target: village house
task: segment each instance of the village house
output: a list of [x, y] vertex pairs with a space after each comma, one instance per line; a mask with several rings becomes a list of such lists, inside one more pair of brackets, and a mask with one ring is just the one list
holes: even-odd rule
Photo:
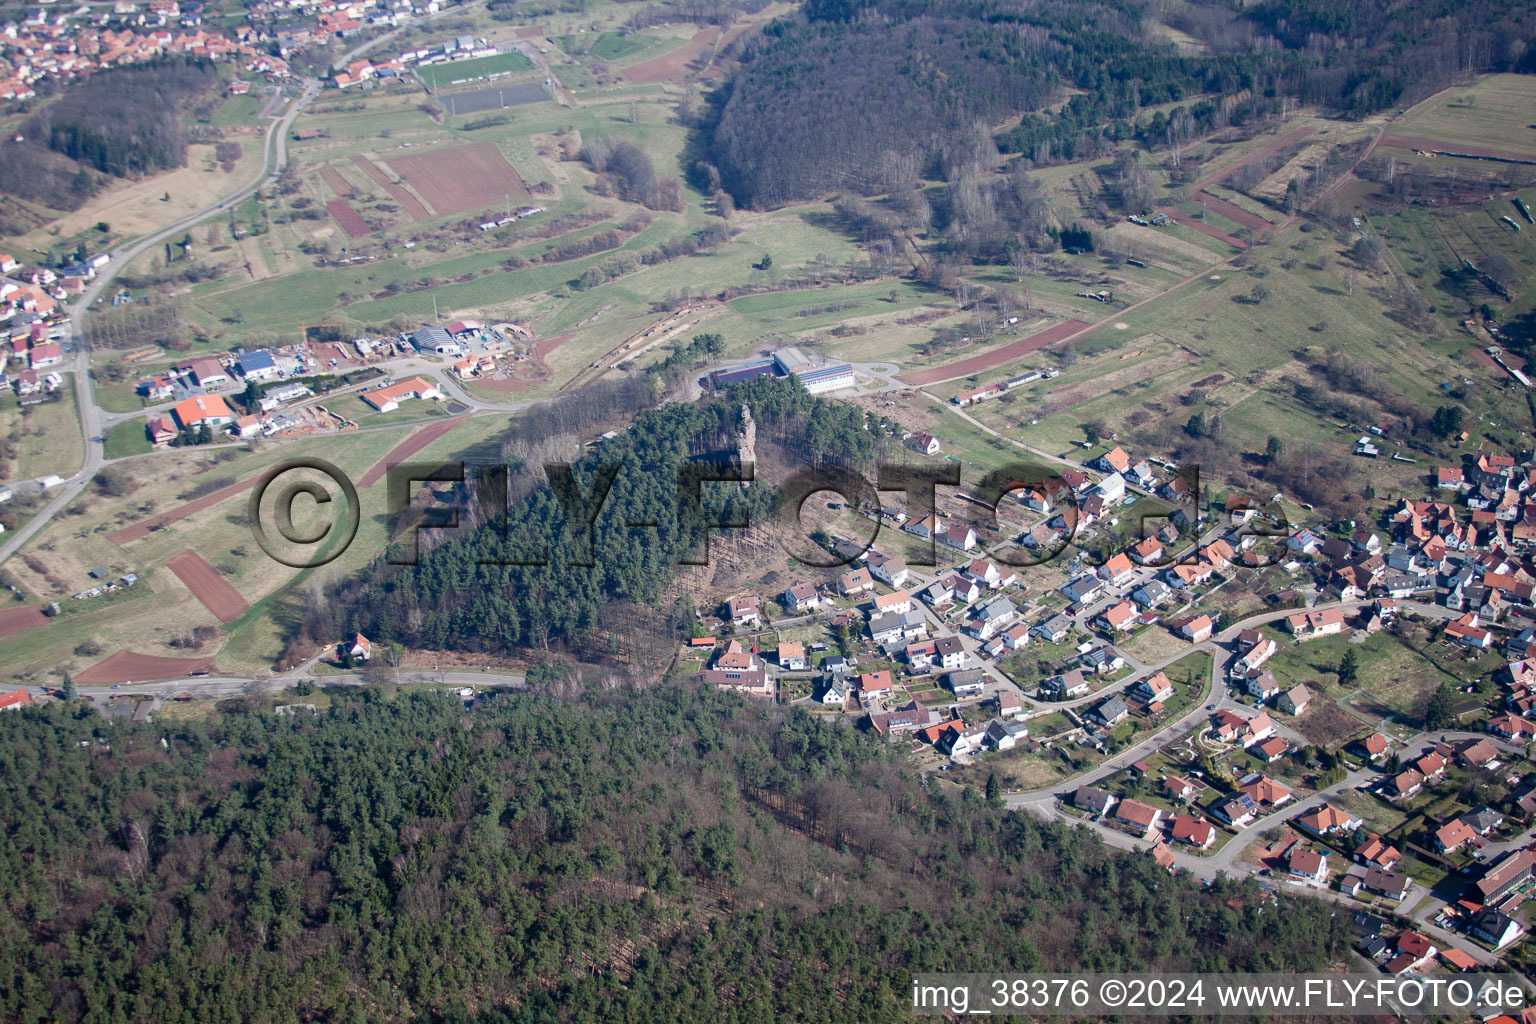
[[910, 576], [910, 570], [902, 558], [871, 550], [866, 560], [866, 566], [874, 578], [895, 590], [902, 588]]
[[1168, 775], [1162, 781], [1160, 787], [1164, 796], [1171, 801], [1187, 803], [1193, 800], [1196, 793], [1195, 787], [1187, 780], [1178, 776]]
[[773, 681], [756, 655], [745, 649], [739, 641], [731, 640], [717, 657], [713, 666], [700, 672], [701, 680], [708, 685], [714, 685], [721, 689], [733, 689], [756, 696], [768, 697], [773, 695]]
[[1108, 812], [1117, 802], [1117, 798], [1102, 789], [1086, 786], [1080, 786], [1072, 795], [1072, 806], [1096, 816], [1101, 816]]
[[1277, 706], [1281, 711], [1293, 716], [1299, 716], [1305, 711], [1311, 700], [1311, 692], [1305, 684], [1299, 684], [1279, 695], [1277, 699]]
[[1352, 832], [1364, 825], [1362, 820], [1333, 805], [1326, 803], [1314, 810], [1301, 815], [1295, 819], [1299, 826], [1319, 836], [1325, 836], [1338, 832]]
[[1454, 852], [1476, 839], [1476, 832], [1464, 822], [1458, 819], [1453, 819], [1435, 831], [1434, 844], [1438, 850], [1449, 853]]
[[1217, 836], [1217, 831], [1210, 823], [1185, 815], [1175, 815], [1172, 819], [1169, 834], [1171, 840], [1202, 850], [1208, 849], [1214, 842]]
[[1065, 673], [1051, 677], [1044, 681], [1041, 686], [1042, 695], [1058, 700], [1070, 699], [1088, 694], [1091, 687], [1081, 670], [1075, 668]]
[[1287, 630], [1302, 641], [1340, 633], [1344, 626], [1344, 618], [1342, 610], [1336, 607], [1318, 610], [1299, 612], [1286, 618], [1285, 622]]
[[1291, 851], [1287, 859], [1287, 870], [1292, 876], [1317, 884], [1325, 883], [1329, 873], [1327, 851], [1320, 852], [1306, 847], [1298, 843]]
[[1211, 637], [1215, 623], [1210, 615], [1203, 613], [1193, 618], [1188, 620], [1180, 626], [1178, 632], [1186, 639], [1193, 643], [1202, 643]]
[[1086, 718], [1099, 724], [1106, 728], [1111, 728], [1129, 716], [1129, 708], [1123, 699], [1118, 696], [1112, 696], [1101, 703], [1088, 713]]
[[728, 602], [728, 615], [733, 625], [739, 628], [746, 627], [754, 628], [761, 625], [761, 617], [759, 600], [754, 594], [742, 597], [734, 598]]
[[838, 580], [838, 590], [845, 596], [855, 596], [872, 592], [875, 584], [872, 575], [868, 569], [862, 566], [844, 573]]
[[1127, 798], [1121, 800], [1116, 807], [1113, 815], [1115, 823], [1120, 829], [1135, 837], [1145, 839], [1158, 831], [1164, 814], [1160, 809], [1133, 799]]
[[1373, 834], [1355, 850], [1354, 857], [1359, 863], [1388, 870], [1392, 870], [1402, 858], [1401, 851], [1387, 843], [1378, 835]]
[[1239, 785], [1239, 792], [1249, 797], [1258, 808], [1277, 808], [1289, 802], [1293, 797], [1293, 790], [1274, 779], [1262, 774], [1255, 774], [1244, 779]]
[[790, 612], [799, 613], [815, 609], [820, 606], [822, 600], [814, 585], [807, 582], [800, 582], [789, 587], [781, 596], [781, 604]]
[[805, 671], [809, 666], [809, 662], [806, 656], [804, 645], [800, 642], [788, 641], [781, 641], [777, 650], [777, 659], [780, 667], [788, 671]]

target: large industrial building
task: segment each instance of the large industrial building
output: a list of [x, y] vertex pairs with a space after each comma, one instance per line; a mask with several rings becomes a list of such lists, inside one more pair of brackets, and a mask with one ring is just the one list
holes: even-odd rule
[[782, 377], [795, 376], [810, 394], [819, 394], [854, 386], [855, 380], [852, 366], [847, 362], [824, 363], [814, 362], [797, 348], [787, 347], [775, 351], [770, 359], [711, 373], [708, 380], [716, 389], [723, 389], [732, 385], [767, 375]]

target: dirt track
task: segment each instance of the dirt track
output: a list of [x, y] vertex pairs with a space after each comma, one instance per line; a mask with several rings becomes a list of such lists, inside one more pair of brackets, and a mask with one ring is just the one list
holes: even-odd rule
[[462, 420], [458, 418], [451, 418], [443, 422], [434, 423], [423, 427], [398, 444], [365, 473], [356, 486], [360, 488], [370, 487], [384, 477], [390, 467], [403, 462], [455, 428]]
[[260, 474], [218, 490], [167, 512], [108, 534], [108, 540], [120, 546], [142, 538], [151, 532], [181, 520], [252, 488], [260, 478]]
[[142, 682], [183, 677], [210, 670], [214, 664], [214, 657], [184, 658], [157, 657], [126, 651], [118, 651], [74, 676], [76, 683], [83, 685], [108, 685], [116, 683]]
[[1197, 198], [1204, 200], [1208, 210], [1251, 229], [1263, 231], [1274, 227], [1273, 223], [1232, 203], [1227, 200], [1207, 192], [1202, 192]]
[[42, 612], [40, 608], [34, 606], [0, 610], [0, 638], [6, 637], [48, 624], [50, 620]]
[[971, 376], [1006, 364], [1022, 356], [1086, 329], [1090, 325], [1076, 320], [1068, 320], [993, 351], [948, 364], [927, 369], [914, 374], [903, 374], [900, 379], [912, 385], [921, 386], [955, 378]]
[[173, 556], [165, 564], [220, 621], [227, 624], [240, 617], [249, 607], [248, 602], [201, 556], [189, 550]]

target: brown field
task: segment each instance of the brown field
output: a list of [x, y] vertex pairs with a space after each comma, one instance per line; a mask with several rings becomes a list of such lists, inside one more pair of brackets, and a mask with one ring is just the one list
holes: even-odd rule
[[116, 683], [142, 682], [182, 677], [209, 671], [213, 666], [215, 657], [183, 658], [159, 657], [140, 654], [124, 650], [116, 652], [105, 659], [75, 675], [75, 682], [84, 685], [108, 685]]
[[108, 534], [108, 539], [119, 546], [144, 537], [152, 532], [179, 521], [253, 487], [261, 477], [257, 475], [189, 502], [169, 512], [161, 514]]
[[0, 638], [5, 637], [47, 625], [50, 620], [42, 612], [40, 608], [33, 606], [0, 610]]
[[361, 488], [370, 487], [384, 476], [389, 468], [404, 461], [450, 431], [463, 422], [462, 418], [454, 418], [444, 422], [434, 423], [421, 428], [396, 446], [367, 471], [356, 485]]
[[345, 199], [354, 197], [355, 191], [350, 183], [337, 169], [330, 167], [323, 167], [319, 173], [321, 178], [328, 187], [338, 196]]
[[165, 564], [218, 619], [226, 624], [235, 620], [249, 608], [248, 602], [201, 556], [189, 550], [172, 557]]
[[457, 213], [506, 203], [509, 199], [521, 202], [532, 197], [524, 182], [493, 143], [481, 142], [431, 152], [391, 158], [385, 163], [405, 180], [440, 214]]
[[1022, 339], [1001, 348], [957, 362], [931, 368], [918, 373], [902, 375], [902, 379], [911, 385], [922, 386], [947, 380], [975, 375], [1007, 364], [1031, 352], [1036, 351], [1088, 328], [1089, 324], [1076, 320], [1068, 320]]
[[674, 80], [683, 77], [708, 48], [714, 45], [721, 37], [721, 28], [714, 26], [701, 28], [682, 48], [625, 69], [621, 74], [625, 81], [636, 83], [650, 83]]
[[393, 197], [413, 220], [422, 221], [430, 218], [431, 214], [417, 197], [401, 186], [395, 184], [384, 170], [364, 156], [354, 155], [351, 160], [376, 183]]
[[677, 80], [686, 76], [701, 59], [707, 50], [716, 50], [730, 43], [756, 24], [760, 23], [760, 19], [748, 18], [723, 31], [717, 27], [702, 27], [682, 48], [622, 70], [622, 76], [625, 81], [633, 83], [651, 83]]
[[1266, 230], [1274, 226], [1271, 222], [1208, 192], [1202, 192], [1197, 198], [1206, 203], [1208, 209], [1237, 223], [1255, 230]]
[[349, 238], [355, 238], [362, 237], [370, 233], [370, 229], [360, 216], [344, 199], [333, 199], [326, 202], [326, 208]]
[[1341, 748], [1364, 729], [1362, 721], [1341, 708], [1337, 703], [1324, 699], [1315, 699], [1310, 709], [1290, 724], [1312, 744], [1334, 749]]

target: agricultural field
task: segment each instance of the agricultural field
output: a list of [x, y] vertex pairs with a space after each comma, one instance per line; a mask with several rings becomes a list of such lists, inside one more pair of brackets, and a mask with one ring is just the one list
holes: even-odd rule
[[1460, 152], [1491, 151], [1536, 160], [1536, 115], [1536, 81], [1529, 75], [1495, 74], [1482, 76], [1472, 85], [1447, 89], [1414, 106], [1392, 121], [1390, 131], [1392, 135], [1444, 144], [1446, 151]]
[[[81, 670], [116, 649], [163, 657], [213, 655], [222, 671], [261, 672], [276, 659], [301, 598], [295, 585], [317, 573], [353, 572], [382, 551], [388, 528], [385, 487], [367, 472], [418, 429], [414, 424], [359, 432], [340, 445], [328, 438], [262, 443], [257, 449], [178, 450], [118, 464], [111, 469], [111, 494], [94, 487], [74, 502], [67, 514], [47, 525], [26, 555], [8, 562], [7, 568], [31, 601], [60, 600], [63, 611], [48, 627], [0, 638], [0, 658], [20, 675]], [[251, 491], [230, 486], [252, 481], [280, 460], [314, 454], [331, 461], [357, 482], [363, 513], [356, 539], [339, 558], [321, 570], [293, 570], [266, 557], [253, 538], [246, 510]], [[412, 455], [425, 460], [460, 457], [505, 426], [505, 416], [488, 415], [459, 419]], [[250, 607], [218, 606], [227, 623], [198, 600], [170, 567], [171, 559], [190, 550]], [[69, 598], [91, 584], [86, 570], [99, 565], [141, 576], [136, 586], [84, 601]], [[202, 494], [224, 488], [228, 496], [137, 538], [114, 537], [116, 531], [177, 510]], [[195, 650], [179, 645], [200, 626], [206, 638]], [[314, 525], [296, 505], [295, 524], [302, 531]], [[174, 623], [163, 615], [168, 601], [180, 609]]]

